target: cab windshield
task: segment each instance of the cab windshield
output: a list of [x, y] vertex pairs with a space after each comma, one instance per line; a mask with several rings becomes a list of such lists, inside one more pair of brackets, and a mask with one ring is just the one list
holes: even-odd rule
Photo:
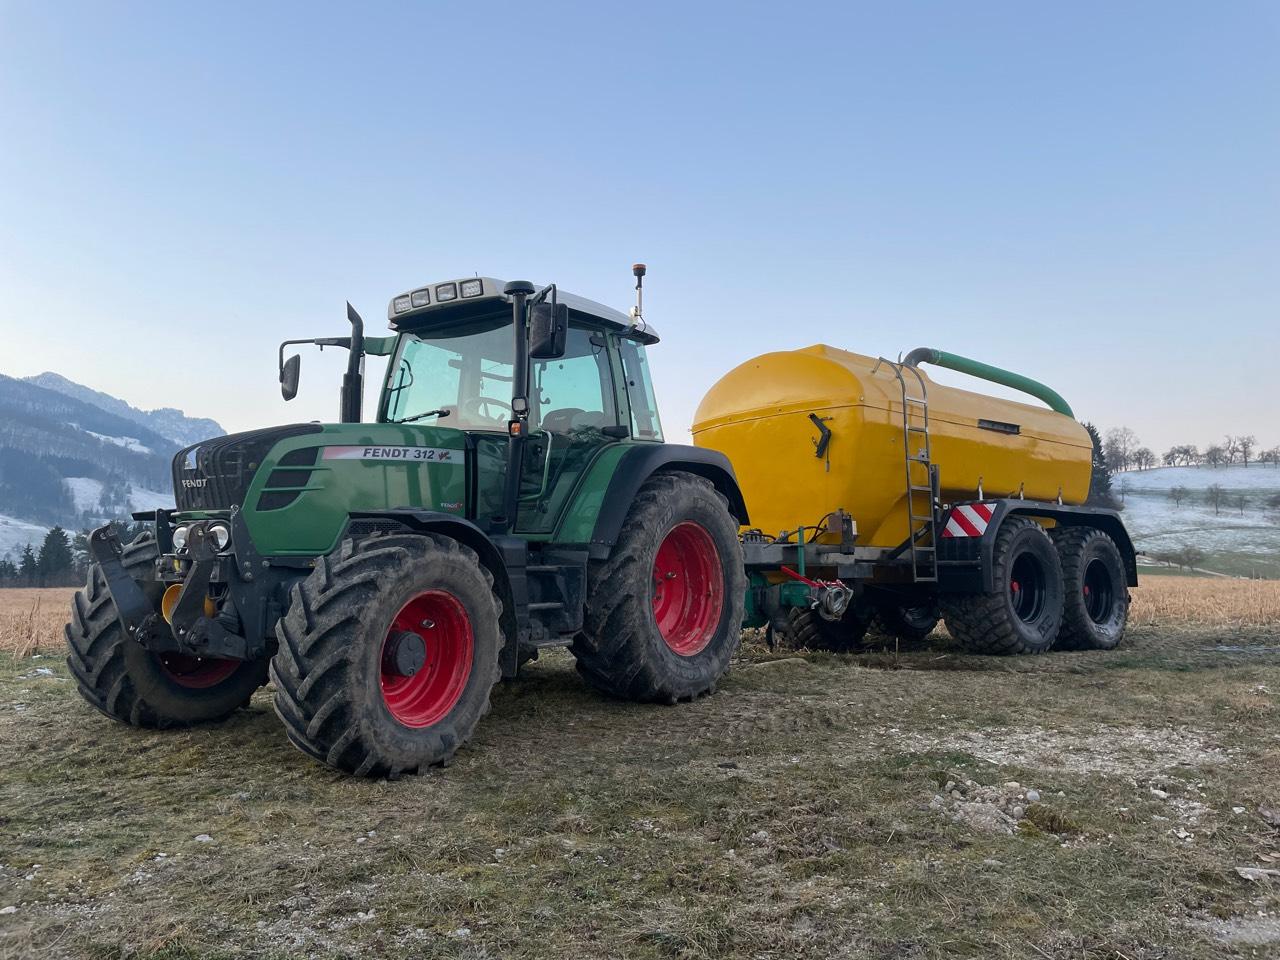
[[383, 421], [417, 420], [465, 430], [488, 430], [505, 432], [510, 418], [514, 348], [509, 315], [424, 333], [403, 335], [397, 357], [389, 372], [383, 412]]

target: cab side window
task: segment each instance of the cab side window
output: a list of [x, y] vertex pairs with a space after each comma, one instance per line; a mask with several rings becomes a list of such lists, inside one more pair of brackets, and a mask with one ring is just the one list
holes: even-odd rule
[[617, 425], [617, 415], [605, 336], [571, 326], [568, 332], [565, 356], [560, 359], [534, 362], [531, 420], [533, 428], [556, 434], [568, 434], [585, 429]]

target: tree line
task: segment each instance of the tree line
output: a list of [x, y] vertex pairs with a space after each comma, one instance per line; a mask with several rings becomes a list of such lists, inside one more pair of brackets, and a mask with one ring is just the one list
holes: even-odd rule
[[[49, 530], [38, 550], [29, 543], [19, 552], [0, 558], [0, 588], [78, 586], [85, 582], [90, 561], [88, 547], [89, 530], [84, 530], [72, 535], [61, 527], [56, 526]], [[117, 528], [123, 542], [129, 542], [144, 529], [142, 524], [118, 523]]]
[[1109, 429], [1103, 439], [1103, 449], [1108, 466], [1114, 471], [1143, 470], [1159, 466], [1196, 466], [1221, 467], [1239, 464], [1247, 468], [1251, 462], [1280, 467], [1280, 445], [1268, 448], [1260, 448], [1255, 435], [1227, 435], [1221, 444], [1212, 444], [1203, 450], [1192, 444], [1174, 445], [1158, 456], [1150, 447], [1142, 445], [1137, 435], [1131, 428], [1121, 426]]

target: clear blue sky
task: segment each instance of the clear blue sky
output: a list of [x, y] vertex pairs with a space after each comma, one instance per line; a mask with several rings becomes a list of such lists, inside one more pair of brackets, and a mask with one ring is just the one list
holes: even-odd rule
[[273, 348], [284, 337], [341, 334], [348, 297], [377, 331], [391, 295], [424, 282], [476, 273], [546, 282], [625, 308], [631, 303], [630, 263], [650, 264], [646, 313], [665, 338], [652, 357], [670, 439], [681, 439], [700, 396], [721, 371], [759, 352], [822, 342], [891, 357], [922, 343], [973, 355], [1051, 382], [1085, 419], [1132, 426], [1150, 446], [1217, 440], [1224, 430], [1254, 432], [1267, 447], [1280, 442], [1280, 56], [1280, 6], [1273, 3], [491, 4], [141, 4], [0, 2], [0, 372], [21, 376], [49, 368], [145, 407], [173, 404], [236, 428], [335, 415], [339, 357], [304, 357], [302, 396], [289, 408], [279, 400]]

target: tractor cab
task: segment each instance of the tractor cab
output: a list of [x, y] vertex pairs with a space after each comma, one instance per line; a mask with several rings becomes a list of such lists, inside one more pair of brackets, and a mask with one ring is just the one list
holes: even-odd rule
[[[476, 278], [425, 286], [391, 299], [388, 320], [397, 337], [376, 415], [380, 423], [422, 422], [463, 432], [476, 469], [474, 518], [481, 523], [498, 524], [510, 509], [504, 500], [514, 444], [522, 444], [513, 531], [523, 534], [550, 534], [579, 478], [604, 446], [626, 439], [661, 442], [662, 434], [644, 347], [659, 340], [655, 331], [606, 306], [546, 286], [534, 294], [505, 293], [509, 285], [493, 278]], [[524, 336], [514, 332], [521, 324], [513, 316], [514, 300], [528, 298]], [[523, 384], [516, 371], [523, 366]]]

